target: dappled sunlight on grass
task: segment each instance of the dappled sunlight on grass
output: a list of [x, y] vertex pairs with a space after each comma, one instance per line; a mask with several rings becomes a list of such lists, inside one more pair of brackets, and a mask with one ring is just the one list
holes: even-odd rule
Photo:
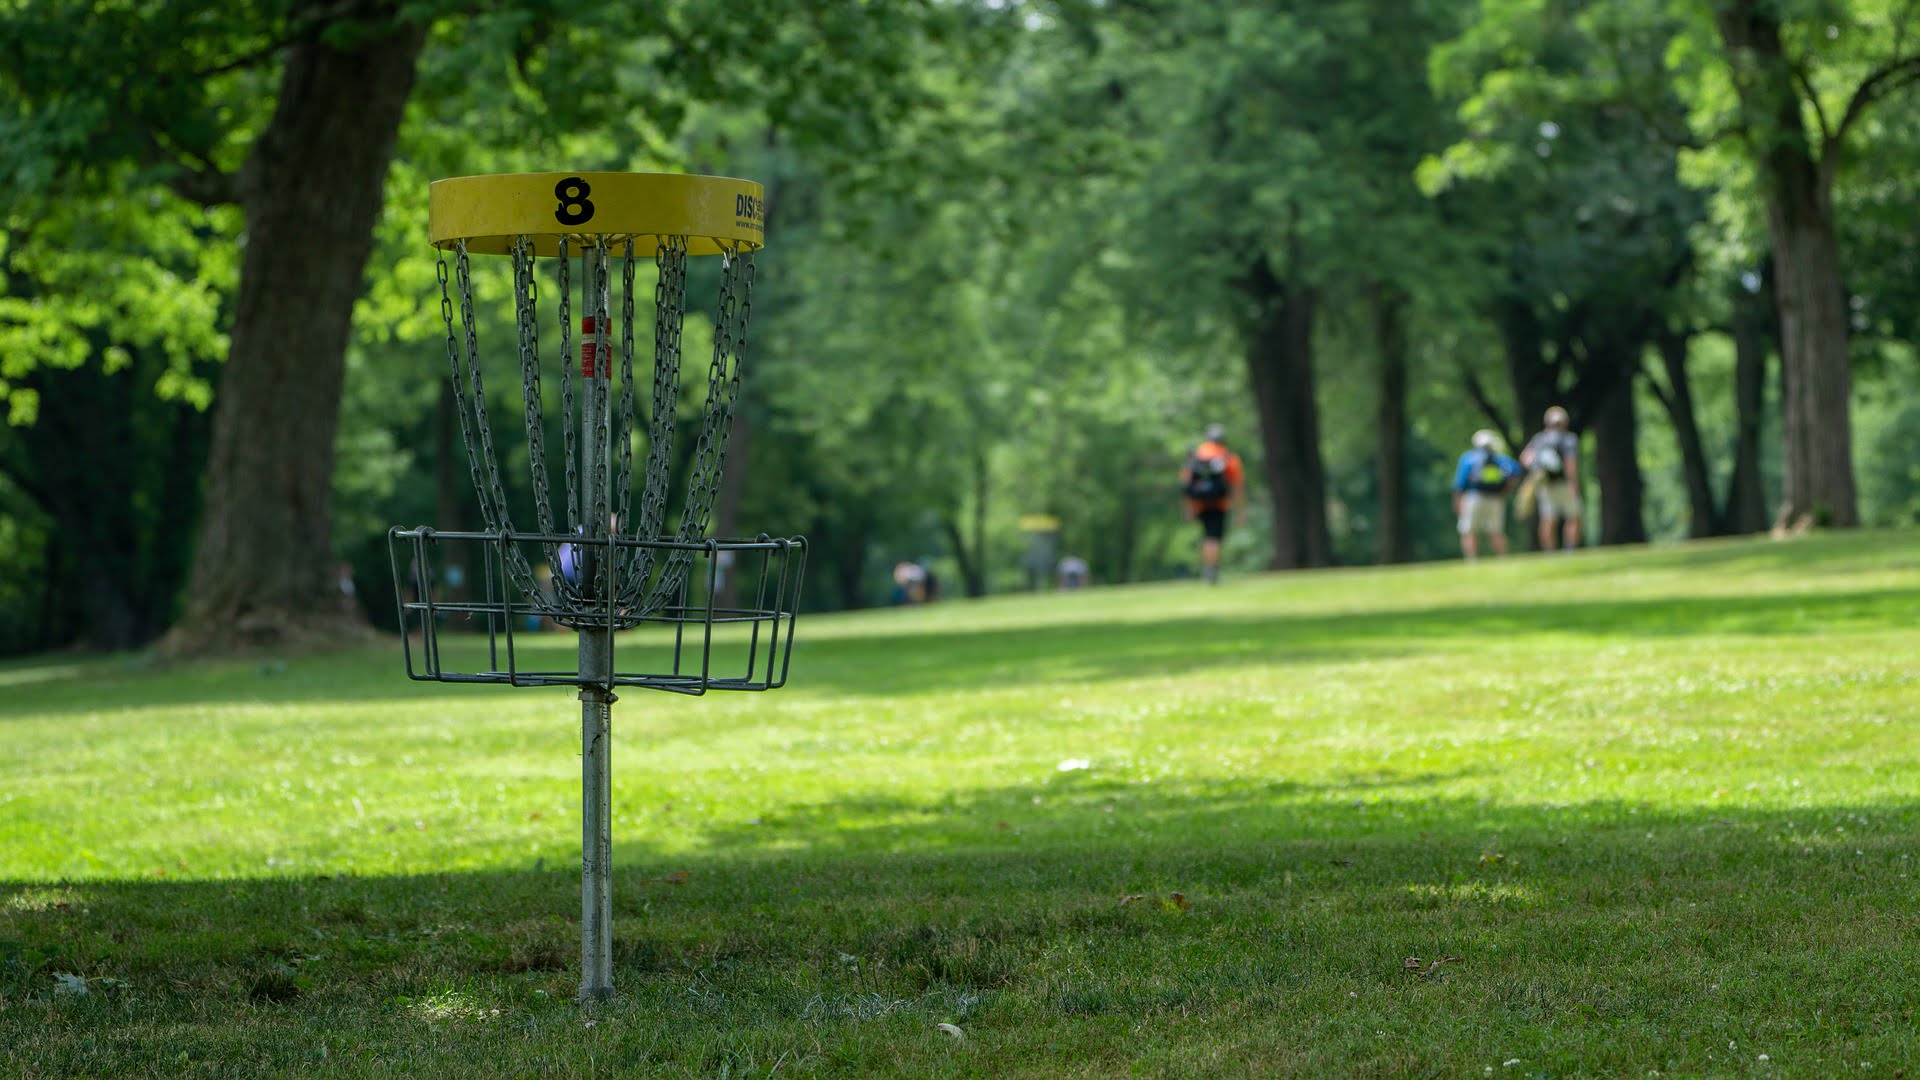
[[24, 887], [8, 892], [0, 903], [0, 910], [9, 913], [43, 913], [51, 911], [66, 911], [84, 907], [84, 894], [78, 892], [70, 886]]
[[497, 1021], [503, 1013], [499, 1006], [489, 1006], [477, 1000], [471, 995], [448, 989], [440, 993], [416, 998], [400, 998], [397, 1003], [410, 1015], [431, 1023], [463, 1022], [480, 1023]]
[[1416, 900], [1449, 905], [1465, 905], [1488, 906], [1515, 909], [1537, 906], [1543, 901], [1536, 890], [1517, 885], [1501, 883], [1464, 882], [1449, 884], [1409, 884], [1405, 891]]

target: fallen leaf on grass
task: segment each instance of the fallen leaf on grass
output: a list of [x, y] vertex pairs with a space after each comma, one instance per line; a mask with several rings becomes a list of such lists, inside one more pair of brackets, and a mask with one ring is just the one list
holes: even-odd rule
[[1464, 962], [1464, 958], [1455, 956], [1444, 956], [1433, 960], [1430, 964], [1424, 961], [1419, 957], [1406, 957], [1403, 963], [1403, 970], [1422, 978], [1432, 977], [1444, 964]]
[[963, 1030], [956, 1025], [949, 1023], [940, 1023], [935, 1026], [936, 1031], [947, 1035], [957, 1040], [961, 1041], [965, 1041], [965, 1034]]
[[1191, 901], [1181, 892], [1170, 893], [1169, 899], [1163, 903], [1163, 907], [1168, 910], [1186, 911], [1192, 907]]
[[684, 870], [677, 870], [662, 876], [659, 880], [666, 883], [673, 884], [683, 884], [690, 878], [690, 871]]
[[1138, 901], [1145, 900], [1144, 894], [1125, 894], [1120, 897], [1119, 901], [1122, 905]]
[[1488, 865], [1503, 862], [1506, 857], [1493, 848], [1489, 848], [1481, 854], [1479, 861], [1481, 865]]

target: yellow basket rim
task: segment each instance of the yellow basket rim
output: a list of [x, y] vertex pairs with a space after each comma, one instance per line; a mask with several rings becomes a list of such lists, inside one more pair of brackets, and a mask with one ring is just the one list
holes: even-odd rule
[[434, 246], [448, 250], [463, 241], [472, 254], [507, 254], [522, 237], [530, 243], [536, 256], [555, 257], [563, 237], [572, 253], [601, 240], [620, 248], [631, 238], [638, 254], [673, 236], [685, 238], [690, 256], [757, 250], [764, 245], [765, 196], [762, 184], [738, 178], [697, 174], [584, 171], [551, 171], [454, 177], [433, 181], [429, 187], [429, 237]]

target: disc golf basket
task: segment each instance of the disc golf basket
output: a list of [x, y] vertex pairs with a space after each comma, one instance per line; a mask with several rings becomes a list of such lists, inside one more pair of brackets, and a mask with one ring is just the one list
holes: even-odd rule
[[[707, 536], [739, 395], [753, 275], [753, 252], [763, 244], [763, 194], [760, 184], [720, 177], [622, 173], [533, 173], [436, 181], [430, 188], [429, 236], [441, 253], [437, 273], [456, 413], [485, 532], [396, 527], [389, 531], [404, 650], [410, 679], [514, 686], [578, 686], [583, 725], [583, 1000], [611, 996], [610, 707], [617, 687], [640, 687], [698, 696], [712, 690], [771, 690], [785, 683], [805, 554], [804, 539], [715, 539]], [[682, 345], [690, 258], [720, 257], [719, 301], [714, 312], [713, 345], [697, 427], [677, 454]], [[524, 456], [497, 454], [486, 381], [518, 371], [519, 401], [511, 408], [525, 432]], [[513, 296], [511, 349], [491, 348], [483, 364], [475, 294]], [[652, 262], [651, 375], [635, 368], [643, 314], [636, 311], [636, 273]], [[563, 475], [549, 476], [548, 388], [557, 381]], [[502, 476], [515, 456], [530, 470], [531, 504], [511, 504]], [[542, 626], [566, 627], [578, 635], [570, 664], [540, 645]], [[477, 289], [471, 255], [500, 255], [512, 273]], [[557, 322], [557, 347], [542, 361], [542, 278]], [[532, 510], [533, 531], [519, 531], [513, 512]], [[440, 584], [463, 575], [467, 587], [458, 593]]]

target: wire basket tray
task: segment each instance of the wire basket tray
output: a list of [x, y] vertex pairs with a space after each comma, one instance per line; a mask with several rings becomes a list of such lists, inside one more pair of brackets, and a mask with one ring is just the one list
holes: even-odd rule
[[[528, 686], [637, 687], [694, 695], [713, 690], [764, 691], [786, 683], [806, 552], [805, 538], [710, 539], [696, 542], [616, 536], [587, 539], [559, 534], [467, 532], [397, 527], [389, 530], [389, 551], [409, 679], [420, 681]], [[549, 632], [559, 628], [607, 632], [613, 658], [606, 678], [583, 677], [573, 636]], [[544, 573], [531, 590], [510, 569], [514, 554], [543, 555], [557, 573]], [[615, 584], [638, 559], [651, 566], [650, 588], [638, 593]]]

